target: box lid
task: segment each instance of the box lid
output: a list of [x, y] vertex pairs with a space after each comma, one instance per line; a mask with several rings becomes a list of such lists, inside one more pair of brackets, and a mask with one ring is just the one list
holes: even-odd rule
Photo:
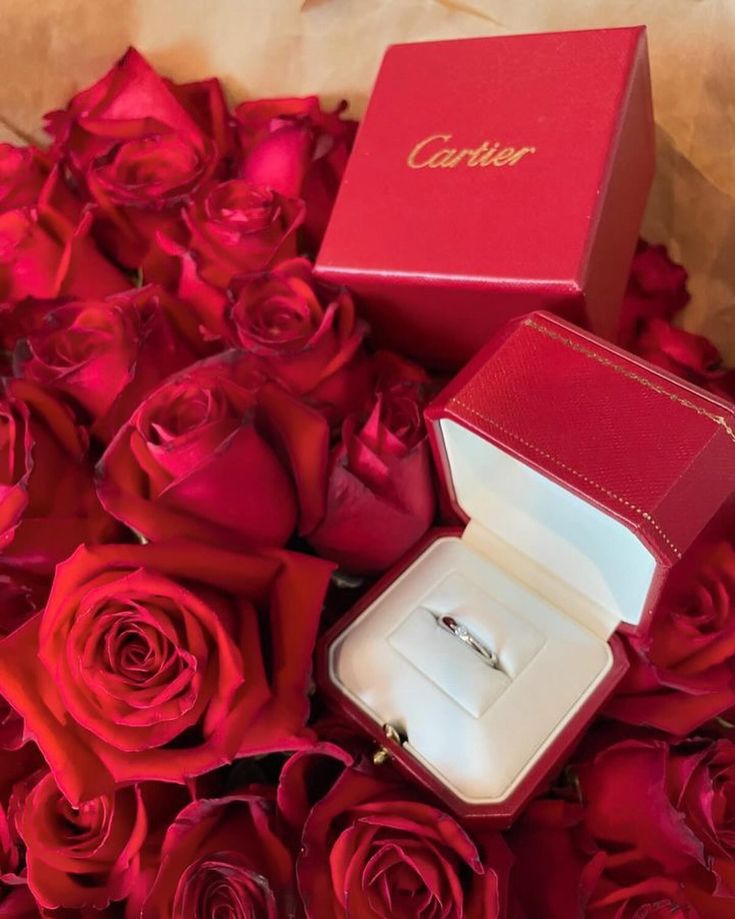
[[535, 313], [513, 323], [481, 351], [427, 410], [438, 456], [459, 511], [539, 565], [561, 577], [575, 591], [604, 609], [612, 620], [638, 624], [653, 607], [666, 576], [735, 489], [735, 413], [733, 406], [547, 313]]
[[[622, 291], [653, 167], [653, 132], [645, 28], [626, 28], [496, 37], [395, 45], [387, 51], [353, 150], [317, 261], [317, 271], [325, 277], [351, 286], [370, 300], [378, 286], [390, 286], [390, 299], [403, 297], [406, 286], [419, 286], [424, 300], [441, 297], [443, 287], [456, 291], [503, 291], [492, 309], [500, 316], [497, 326], [544, 303], [557, 303], [572, 318], [575, 301], [584, 293], [590, 326], [607, 338], [616, 335], [617, 302]], [[390, 326], [390, 303], [375, 307], [371, 322], [386, 333]], [[416, 311], [434, 315], [431, 302]], [[440, 338], [452, 345], [451, 330]]]

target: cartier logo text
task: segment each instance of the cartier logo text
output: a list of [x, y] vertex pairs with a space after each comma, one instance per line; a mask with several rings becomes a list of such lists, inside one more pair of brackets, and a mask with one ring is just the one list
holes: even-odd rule
[[536, 148], [532, 146], [504, 146], [499, 142], [482, 141], [477, 147], [461, 147], [455, 142], [451, 133], [436, 133], [428, 136], [417, 142], [408, 155], [407, 162], [409, 167], [415, 169], [430, 168], [485, 167], [492, 166], [496, 167], [515, 166], [536, 152]]

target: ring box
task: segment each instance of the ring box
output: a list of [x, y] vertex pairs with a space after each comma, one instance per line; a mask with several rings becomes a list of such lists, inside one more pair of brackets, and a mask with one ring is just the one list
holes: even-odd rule
[[[647, 629], [662, 601], [696, 563], [699, 553], [733, 527], [735, 480], [735, 408], [549, 313], [537, 312], [512, 322], [456, 377], [425, 412], [438, 466], [465, 529], [436, 529], [325, 635], [318, 652], [319, 684], [330, 701], [386, 749], [397, 765], [468, 821], [507, 827], [527, 801], [553, 777], [628, 668], [619, 632]], [[469, 644], [440, 624], [449, 615], [499, 658], [498, 670]]]
[[654, 169], [654, 130], [645, 28], [624, 28], [454, 40], [395, 45], [385, 55], [342, 182], [316, 264], [317, 275], [354, 291], [379, 345], [403, 351], [429, 365], [456, 370], [510, 319], [537, 309], [552, 310], [610, 340], [622, 340], [620, 306]]

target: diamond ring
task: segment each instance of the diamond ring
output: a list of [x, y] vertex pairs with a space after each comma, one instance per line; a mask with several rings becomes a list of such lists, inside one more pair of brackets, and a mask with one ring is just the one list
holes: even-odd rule
[[478, 655], [490, 666], [495, 669], [501, 669], [498, 657], [495, 652], [488, 648], [471, 633], [464, 624], [459, 622], [451, 616], [445, 615], [438, 618], [439, 625], [470, 647], [471, 650]]

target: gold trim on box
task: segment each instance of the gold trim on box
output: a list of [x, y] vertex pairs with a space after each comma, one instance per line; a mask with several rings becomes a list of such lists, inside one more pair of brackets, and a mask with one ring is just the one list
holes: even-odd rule
[[540, 324], [532, 318], [523, 323], [551, 339], [564, 344], [571, 349], [588, 357], [612, 369], [616, 372], [636, 382], [657, 393], [665, 396], [671, 400], [680, 404], [713, 421], [724, 429], [731, 440], [735, 441], [735, 433], [724, 416], [712, 413], [690, 401], [675, 394], [640, 375], [605, 357], [566, 336], [552, 330]]
[[526, 447], [535, 451], [558, 466], [617, 501], [638, 514], [659, 533], [661, 537], [674, 552], [678, 558], [682, 558], [682, 553], [648, 512], [641, 508], [570, 466], [514, 432], [506, 428], [494, 419], [480, 412], [468, 404], [456, 397], [450, 400], [450, 404], [458, 406], [462, 409], [493, 425], [508, 437], [512, 437]]
[[[527, 319], [522, 324], [548, 337], [634, 381], [647, 388], [713, 421], [724, 430], [734, 443], [735, 433], [725, 417], [708, 411], [687, 399], [683, 398], [587, 347], [562, 334], [550, 329], [533, 319]], [[513, 438], [528, 448], [535, 451], [542, 456], [636, 513], [656, 531], [678, 558], [682, 558], [682, 552], [650, 514], [631, 502], [543, 450], [514, 432], [506, 428], [493, 418], [484, 414], [455, 396], [450, 401], [450, 405], [455, 405], [499, 429], [505, 436]]]

